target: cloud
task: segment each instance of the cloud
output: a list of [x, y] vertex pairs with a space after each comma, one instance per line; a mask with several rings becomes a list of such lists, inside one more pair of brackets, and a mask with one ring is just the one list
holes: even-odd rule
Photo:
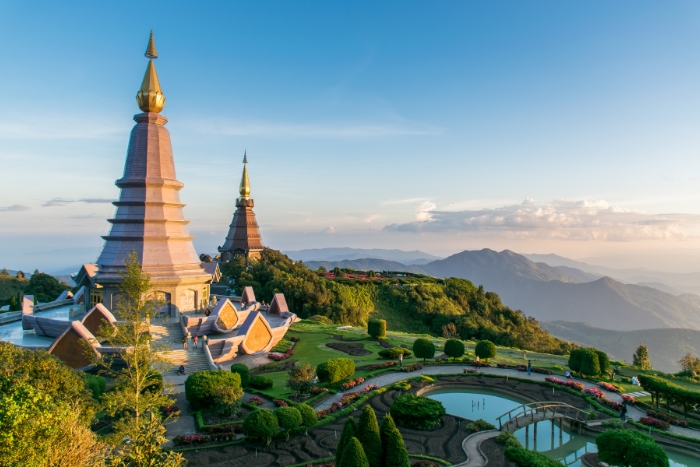
[[81, 202], [94, 204], [95, 203], [103, 203], [108, 204], [106, 203], [111, 203], [115, 200], [114, 199], [96, 198], [82, 198], [77, 201]]
[[44, 207], [49, 207], [64, 206], [68, 204], [68, 203], [72, 203], [75, 201], [69, 200], [65, 200], [61, 198], [55, 198], [53, 199], [48, 201], [41, 205]]
[[11, 212], [26, 211], [31, 209], [30, 207], [23, 205], [10, 205], [12, 206], [0, 207], [0, 212]]
[[379, 203], [383, 206], [394, 205], [411, 204], [420, 202], [428, 200], [428, 198], [407, 198], [409, 199], [393, 200], [389, 200]]
[[43, 207], [50, 207], [65, 206], [68, 204], [81, 202], [82, 203], [87, 203], [91, 204], [100, 203], [111, 203], [115, 200], [110, 199], [98, 198], [82, 198], [78, 200], [69, 200], [61, 198], [55, 198], [42, 204]]
[[433, 203], [423, 202], [414, 222], [387, 225], [384, 230], [394, 232], [491, 232], [511, 237], [575, 240], [628, 241], [651, 239], [682, 239], [694, 237], [692, 230], [700, 225], [700, 215], [676, 213], [662, 214], [649, 214], [642, 212], [624, 209], [610, 204], [603, 200], [557, 200], [539, 205], [529, 198], [519, 204], [509, 205], [497, 208], [477, 210], [449, 211], [437, 211]]
[[333, 226], [329, 226], [322, 232], [329, 234], [335, 234], [336, 232], [335, 228]]

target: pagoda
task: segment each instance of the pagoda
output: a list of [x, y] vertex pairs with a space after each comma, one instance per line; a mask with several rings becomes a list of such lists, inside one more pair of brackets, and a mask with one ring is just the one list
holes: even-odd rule
[[218, 273], [216, 265], [201, 263], [193, 245], [193, 237], [189, 234], [179, 193], [185, 184], [177, 180], [169, 131], [164, 127], [168, 120], [160, 114], [167, 102], [161, 88], [154, 63], [157, 55], [152, 31], [146, 53], [149, 60], [144, 78], [136, 97], [137, 104], [142, 112], [134, 116], [136, 123], [131, 132], [123, 176], [115, 182], [120, 189], [119, 200], [112, 203], [117, 207], [115, 217], [107, 221], [111, 223], [109, 235], [103, 237], [105, 243], [96, 265], [85, 265], [78, 274], [76, 282], [89, 288], [90, 298], [85, 307], [90, 307], [102, 302], [110, 309], [114, 309], [125, 258], [134, 250], [144, 271], [148, 273], [157, 296], [166, 303], [167, 311], [176, 316], [178, 311], [200, 310], [209, 299], [209, 285]]
[[239, 191], [240, 196], [236, 202], [236, 207], [231, 224], [223, 246], [219, 247], [218, 250], [221, 254], [220, 261], [225, 262], [230, 261], [234, 255], [243, 255], [249, 259], [259, 259], [262, 251], [264, 248], [255, 215], [253, 211], [254, 202], [250, 195], [251, 191], [247, 168], [247, 155], [245, 152], [243, 162], [244, 166]]

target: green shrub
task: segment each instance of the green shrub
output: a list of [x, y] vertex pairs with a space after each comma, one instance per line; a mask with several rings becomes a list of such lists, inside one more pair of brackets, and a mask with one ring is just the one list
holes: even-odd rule
[[477, 419], [477, 420], [468, 424], [465, 428], [467, 432], [472, 433], [489, 430], [494, 430], [496, 426], [482, 419]]
[[352, 437], [343, 449], [341, 460], [337, 467], [371, 467], [360, 441], [356, 437]]
[[376, 339], [385, 338], [386, 336], [386, 321], [382, 319], [378, 319], [376, 320], [369, 320], [368, 325], [368, 334]]
[[669, 467], [668, 457], [664, 450], [656, 444], [651, 436], [636, 430], [607, 430], [596, 437], [596, 443], [598, 447], [598, 456], [603, 462], [622, 467]]
[[316, 373], [319, 381], [326, 383], [333, 384], [349, 377], [353, 375], [355, 371], [355, 363], [353, 360], [346, 358], [334, 358], [336, 359], [331, 359], [326, 362], [319, 364], [316, 369]]
[[207, 409], [214, 407], [214, 394], [218, 388], [226, 386], [234, 388], [241, 388], [241, 379], [239, 374], [222, 371], [200, 371], [190, 374], [185, 382], [185, 390], [186, 398], [190, 403], [193, 410]]
[[435, 353], [435, 346], [431, 340], [426, 338], [420, 338], [415, 341], [413, 345], [413, 352], [418, 358], [422, 358], [424, 361], [428, 358], [433, 358]]
[[264, 390], [272, 388], [273, 384], [272, 380], [263, 376], [252, 376], [249, 381], [249, 386], [255, 389]]
[[241, 399], [243, 395], [243, 391], [240, 387], [224, 386], [220, 386], [213, 391], [213, 403], [212, 405], [217, 413], [223, 416], [231, 416], [236, 414], [240, 410], [241, 404]]
[[279, 426], [277, 418], [271, 410], [267, 409], [256, 409], [249, 414], [244, 421], [243, 426], [243, 432], [250, 441], [259, 442], [267, 446], [272, 439], [279, 431]]
[[608, 356], [605, 352], [595, 349], [594, 350], [598, 356], [599, 366], [599, 373], [606, 374], [610, 371], [610, 360]]
[[104, 377], [97, 375], [93, 375], [89, 373], [85, 373], [86, 383], [88, 388], [92, 393], [93, 398], [97, 400], [105, 393], [106, 389], [106, 380]]
[[392, 430], [397, 429], [396, 425], [390, 413], [386, 413], [383, 419], [380, 430], [380, 439], [383, 447], [386, 448], [387, 443], [387, 439]]
[[388, 431], [384, 438], [383, 453], [383, 467], [410, 467], [410, 462], [408, 453], [402, 436], [398, 429], [394, 427], [394, 428]]
[[480, 359], [484, 359], [488, 361], [488, 359], [493, 358], [497, 355], [497, 349], [494, 343], [487, 340], [483, 340], [476, 344], [475, 351], [475, 355], [479, 357]]
[[398, 356], [404, 354], [404, 357], [408, 357], [412, 355], [412, 352], [408, 349], [397, 347], [392, 348], [384, 349], [378, 352], [381, 357], [393, 359], [400, 357]]
[[425, 375], [421, 375], [421, 376], [414, 378], [411, 380], [418, 382], [425, 382], [430, 383], [435, 382], [435, 379], [429, 376]]
[[341, 465], [341, 461], [344, 449], [354, 436], [357, 430], [357, 426], [352, 416], [349, 416], [345, 423], [339, 440], [336, 449], [335, 465], [337, 466]]
[[570, 353], [568, 365], [571, 370], [575, 372], [580, 372], [582, 359], [583, 349], [573, 349]]
[[448, 339], [445, 344], [444, 348], [444, 352], [448, 357], [457, 358], [462, 357], [465, 353], [465, 345], [461, 340], [457, 339]]
[[237, 363], [231, 366], [231, 372], [236, 373], [240, 375], [241, 383], [242, 387], [246, 387], [249, 385], [250, 377], [250, 373], [248, 368], [245, 364]]
[[507, 459], [515, 463], [520, 467], [562, 467], [562, 464], [555, 460], [551, 459], [543, 454], [537, 452], [515, 447], [508, 447], [505, 451], [505, 455]]
[[601, 371], [598, 354], [595, 349], [583, 349], [581, 357], [581, 367], [580, 372], [585, 375], [594, 376], [598, 375]]
[[362, 410], [357, 427], [356, 436], [361, 443], [371, 467], [381, 467], [382, 459], [382, 448], [378, 423], [374, 410], [371, 406], [367, 405]]
[[302, 425], [303, 420], [300, 411], [296, 407], [289, 406], [285, 407], [280, 407], [274, 410], [274, 414], [278, 421], [279, 427], [286, 431], [294, 429]]
[[296, 406], [302, 417], [302, 423], [306, 428], [311, 428], [317, 424], [318, 420], [317, 414], [313, 408], [307, 404], [300, 404]]
[[397, 425], [422, 430], [428, 430], [438, 425], [445, 414], [445, 410], [443, 406], [439, 401], [411, 394], [407, 394], [396, 398], [390, 408], [391, 415]]
[[410, 383], [409, 383], [405, 381], [401, 382], [398, 382], [393, 384], [391, 387], [394, 390], [403, 391], [407, 391], [411, 389], [411, 387]]
[[515, 435], [511, 432], [506, 430], [501, 432], [496, 438], [495, 441], [506, 448], [510, 447], [523, 448], [520, 442]]

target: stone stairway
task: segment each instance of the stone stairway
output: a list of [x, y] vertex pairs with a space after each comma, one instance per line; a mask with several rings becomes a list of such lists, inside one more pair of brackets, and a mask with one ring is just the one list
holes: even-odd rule
[[170, 350], [164, 355], [173, 363], [173, 372], [181, 365], [184, 365], [187, 373], [190, 374], [197, 371], [210, 369], [206, 356], [202, 347], [202, 341], [200, 340], [198, 349], [193, 349], [191, 338], [189, 341], [189, 350], [182, 349], [183, 332], [179, 323], [159, 323], [150, 325], [150, 332], [153, 337], [155, 342], [160, 345], [166, 344]]

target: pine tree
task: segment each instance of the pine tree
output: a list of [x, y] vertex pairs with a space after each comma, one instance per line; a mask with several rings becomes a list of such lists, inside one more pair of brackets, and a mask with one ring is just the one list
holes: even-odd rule
[[387, 438], [390, 433], [397, 428], [395, 423], [389, 412], [387, 412], [384, 417], [382, 423], [380, 431], [380, 437], [382, 446], [385, 452], [387, 443]]
[[648, 370], [652, 369], [651, 363], [649, 358], [648, 349], [646, 345], [640, 344], [633, 356], [633, 365], [643, 370]]
[[386, 442], [384, 448], [384, 467], [410, 467], [410, 463], [408, 453], [401, 434], [398, 429], [395, 428], [386, 434]]
[[367, 405], [363, 408], [359, 421], [357, 429], [357, 437], [361, 443], [371, 467], [381, 467], [382, 457], [382, 447], [379, 428], [375, 412], [371, 406]]
[[336, 464], [336, 467], [370, 467], [370, 465], [362, 445], [356, 437], [352, 437], [343, 450], [341, 462], [340, 464]]
[[335, 465], [340, 467], [341, 460], [343, 453], [344, 449], [349, 442], [354, 436], [357, 430], [357, 426], [352, 416], [350, 416], [346, 421], [337, 446], [336, 449], [336, 454]]

